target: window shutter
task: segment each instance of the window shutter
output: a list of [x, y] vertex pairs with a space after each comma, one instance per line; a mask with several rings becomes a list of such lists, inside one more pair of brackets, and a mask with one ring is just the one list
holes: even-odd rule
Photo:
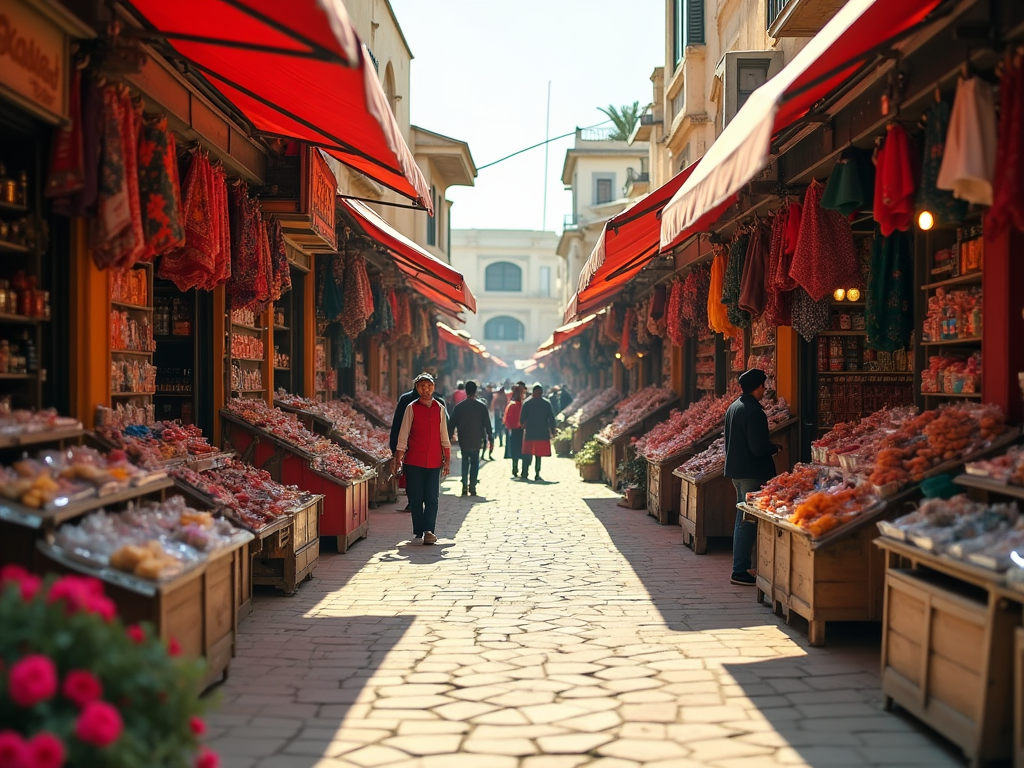
[[685, 45], [701, 45], [705, 44], [705, 17], [704, 0], [686, 0], [686, 12], [685, 21], [686, 25], [685, 34]]

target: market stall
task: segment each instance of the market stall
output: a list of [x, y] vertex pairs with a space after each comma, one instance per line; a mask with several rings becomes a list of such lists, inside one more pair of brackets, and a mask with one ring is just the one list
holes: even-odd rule
[[621, 399], [621, 393], [613, 388], [607, 388], [597, 392], [584, 403], [579, 404], [565, 419], [565, 423], [572, 429], [572, 451], [577, 454], [588, 441], [594, 437], [604, 425], [603, 421], [607, 419], [609, 410]]
[[221, 413], [224, 441], [238, 452], [242, 460], [267, 471], [275, 481], [287, 485], [295, 485], [304, 491], [324, 496], [319, 535], [337, 537], [338, 551], [343, 553], [358, 539], [366, 536], [368, 530], [369, 486], [374, 471], [328, 439], [310, 432], [293, 416], [258, 401], [247, 401], [235, 399]]
[[790, 472], [778, 476], [737, 505], [739, 510], [757, 523], [757, 601], [766, 599], [788, 618], [793, 612], [808, 620], [811, 645], [824, 644], [826, 621], [873, 621], [881, 619], [883, 566], [872, 543], [877, 535], [872, 523], [898, 516], [902, 504], [918, 495], [920, 481], [954, 470], [965, 462], [1000, 450], [1019, 438], [1019, 430], [1005, 426], [998, 407], [960, 404], [918, 414], [911, 408], [884, 410], [854, 425], [840, 425], [837, 436], [816, 447], [818, 456], [841, 465], [799, 464]]
[[601, 470], [604, 481], [614, 489], [617, 485], [617, 468], [626, 456], [626, 451], [631, 438], [642, 432], [648, 431], [666, 417], [678, 400], [678, 395], [671, 389], [651, 385], [616, 404], [614, 419], [599, 431], [597, 437], [601, 452]]

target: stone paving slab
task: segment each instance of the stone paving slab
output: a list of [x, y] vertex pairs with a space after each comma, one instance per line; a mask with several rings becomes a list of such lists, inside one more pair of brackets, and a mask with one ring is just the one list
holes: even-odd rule
[[217, 711], [209, 717], [211, 743], [226, 768], [747, 768], [797, 766], [965, 765], [958, 751], [905, 714], [883, 712], [879, 684], [879, 632], [870, 625], [830, 625], [827, 648], [809, 648], [806, 637], [754, 601], [753, 589], [729, 585], [730, 545], [713, 541], [708, 555], [698, 557], [682, 545], [678, 526], [662, 527], [644, 512], [616, 507], [616, 495], [604, 485], [583, 483], [570, 460], [545, 459], [542, 483], [511, 480], [508, 461], [482, 465], [478, 498], [460, 498], [458, 477], [445, 481], [435, 547], [411, 545], [410, 517], [395, 505], [370, 512], [370, 535], [339, 556], [325, 539], [315, 576], [291, 598], [263, 590], [255, 596], [252, 615], [239, 625], [238, 650]]

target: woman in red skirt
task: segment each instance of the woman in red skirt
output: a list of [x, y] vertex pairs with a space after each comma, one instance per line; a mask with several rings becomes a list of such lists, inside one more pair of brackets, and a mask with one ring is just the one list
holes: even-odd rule
[[532, 389], [532, 396], [523, 404], [520, 416], [520, 421], [524, 429], [522, 451], [524, 458], [523, 478], [528, 478], [530, 456], [534, 456], [535, 466], [535, 480], [540, 481], [541, 457], [552, 455], [550, 441], [557, 429], [552, 405], [542, 397], [543, 386], [536, 382]]

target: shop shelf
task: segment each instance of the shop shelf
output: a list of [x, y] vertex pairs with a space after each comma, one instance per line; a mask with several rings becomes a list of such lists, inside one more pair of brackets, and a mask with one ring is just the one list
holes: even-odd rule
[[921, 346], [925, 347], [930, 346], [948, 346], [963, 345], [980, 344], [983, 338], [979, 336], [977, 337], [973, 337], [950, 340], [943, 340], [927, 342], [921, 342]]
[[187, 341], [193, 341], [193, 335], [184, 336], [186, 335], [159, 335], [154, 337], [155, 341], [160, 342], [166, 342], [170, 341], [174, 342]]
[[279, 326], [275, 325], [274, 328], [275, 331], [288, 331], [291, 329], [287, 326]]
[[922, 392], [920, 394], [925, 397], [940, 398], [954, 398], [979, 399], [982, 397], [982, 393], [978, 392], [972, 393], [944, 393]]
[[866, 336], [866, 330], [830, 330], [828, 331], [824, 331], [819, 334], [821, 336]]
[[925, 284], [921, 286], [921, 290], [930, 290], [942, 287], [976, 283], [981, 282], [983, 272], [978, 271], [936, 282]]
[[749, 349], [759, 349], [770, 348], [774, 348], [778, 345], [775, 343], [768, 343], [764, 344], [751, 344]]
[[33, 317], [12, 313], [4, 313], [0, 312], [0, 322], [30, 324], [36, 324], [43, 320], [42, 318]]
[[30, 248], [26, 246], [10, 242], [0, 240], [0, 252], [19, 253], [26, 254], [31, 252]]
[[134, 397], [150, 397], [156, 394], [154, 391], [134, 392], [119, 392], [111, 391], [111, 397], [125, 397], [129, 398]]
[[149, 306], [139, 305], [119, 301], [111, 300], [110, 302], [112, 306], [124, 309], [136, 311], [152, 312], [153, 308]]
[[275, 371], [289, 371], [292, 369], [289, 367], [275, 366]]
[[252, 326], [233, 322], [231, 327], [235, 328], [258, 332], [262, 332], [266, 330], [266, 328], [257, 326]]
[[886, 372], [880, 371], [818, 371], [816, 375], [823, 376], [860, 376], [875, 377], [898, 376], [905, 376], [909, 377], [914, 375], [914, 372], [901, 371], [897, 372], [893, 371]]
[[30, 210], [28, 206], [22, 204], [0, 201], [0, 211], [5, 211], [17, 213], [26, 213]]
[[0, 373], [0, 380], [28, 380], [37, 378], [38, 374], [36, 373]]
[[151, 357], [154, 353], [150, 351], [123, 350], [119, 349], [112, 349], [111, 354], [139, 356]]
[[236, 389], [231, 391], [236, 394], [261, 394], [267, 391], [264, 389], [259, 389], [237, 390]]
[[187, 393], [183, 392], [159, 392], [154, 393], [154, 397], [169, 397], [192, 398], [193, 394], [190, 392]]

